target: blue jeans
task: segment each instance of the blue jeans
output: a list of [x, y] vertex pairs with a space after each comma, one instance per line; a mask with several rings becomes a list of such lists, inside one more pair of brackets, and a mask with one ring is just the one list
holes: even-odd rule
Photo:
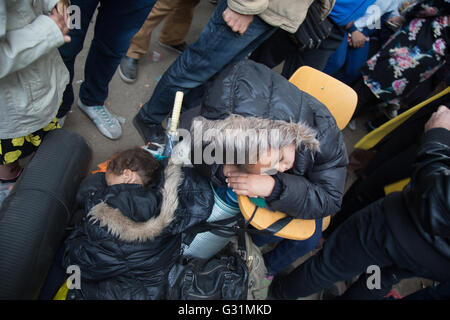
[[[364, 65], [367, 60], [370, 47], [370, 42], [366, 41], [363, 47], [356, 49], [349, 46], [347, 42], [347, 34], [346, 34], [343, 41], [333, 55], [329, 59], [325, 68], [324, 72], [349, 85], [356, 81], [359, 75], [359, 69]], [[369, 29], [362, 31], [366, 36], [370, 35]]]
[[126, 53], [132, 38], [142, 25], [157, 0], [135, 0], [131, 1], [113, 0], [106, 1], [102, 0], [72, 0], [71, 4], [80, 7], [80, 29], [70, 29], [71, 42], [60, 47], [59, 51], [70, 74], [70, 81], [65, 90], [62, 103], [57, 116], [62, 117], [69, 111], [74, 101], [74, 96], [72, 84], [74, 73], [74, 65], [76, 57], [82, 49], [86, 34], [95, 10], [100, 2], [95, 24], [94, 35], [84, 67], [84, 81], [80, 88], [79, 96], [83, 103], [90, 106], [97, 105], [103, 105], [108, 95], [108, 86], [121, 60]]
[[291, 240], [282, 238], [275, 236], [270, 236], [259, 234], [253, 234], [252, 239], [255, 244], [260, 247], [268, 243], [279, 242], [274, 249], [264, 255], [265, 264], [269, 275], [276, 275], [292, 263], [317, 247], [322, 234], [322, 219], [318, 219], [316, 222], [316, 228], [314, 234], [309, 238], [305, 240]]
[[227, 0], [221, 0], [196, 42], [190, 45], [165, 72], [156, 87], [149, 101], [144, 104], [139, 113], [139, 115], [146, 124], [160, 124], [172, 109], [176, 91], [182, 91], [186, 94], [192, 89], [200, 86], [230, 63], [238, 61], [244, 58], [257, 47], [277, 29], [269, 25], [256, 16], [245, 33], [241, 35], [231, 30], [222, 18], [222, 13], [227, 7]]

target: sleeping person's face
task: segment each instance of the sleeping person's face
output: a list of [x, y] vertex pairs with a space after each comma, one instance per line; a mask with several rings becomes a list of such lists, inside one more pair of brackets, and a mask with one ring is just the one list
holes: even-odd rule
[[265, 174], [272, 175], [278, 172], [284, 172], [292, 168], [294, 164], [295, 158], [295, 144], [293, 143], [289, 145], [279, 149], [275, 149], [271, 148], [261, 154], [256, 164], [246, 165], [245, 168], [248, 173], [257, 174]]
[[108, 170], [105, 173], [105, 178], [107, 186], [110, 186], [118, 184], [139, 184], [143, 185], [142, 179], [140, 177], [137, 173], [128, 169], [126, 169], [119, 175], [118, 175]]

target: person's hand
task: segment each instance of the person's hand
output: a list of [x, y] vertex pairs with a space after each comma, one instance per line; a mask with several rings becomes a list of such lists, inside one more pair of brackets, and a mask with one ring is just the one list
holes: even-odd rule
[[253, 20], [253, 15], [244, 15], [236, 12], [230, 9], [231, 8], [226, 8], [222, 15], [224, 20], [227, 24], [232, 30], [234, 32], [239, 32], [240, 35], [244, 34]]
[[393, 30], [397, 30], [403, 23], [404, 22], [404, 18], [400, 16], [396, 16], [389, 18], [386, 22]]
[[227, 176], [227, 183], [228, 187], [232, 188], [234, 192], [238, 195], [243, 195], [251, 197], [268, 197], [272, 192], [275, 185], [275, 179], [268, 175], [262, 175], [250, 174], [242, 172], [238, 172], [230, 172]]
[[57, 25], [63, 34], [64, 40], [67, 43], [71, 41], [70, 35], [69, 37], [68, 32], [69, 34], [68, 22], [63, 14], [60, 13], [58, 11], [55, 6], [55, 8], [53, 8], [50, 15], [49, 16]]
[[349, 45], [354, 48], [359, 48], [363, 47], [366, 41], [368, 41], [368, 38], [362, 33], [358, 30], [354, 30], [349, 37]]
[[444, 128], [448, 130], [450, 130], [450, 109], [443, 105], [441, 105], [436, 112], [435, 111], [427, 122], [426, 121], [425, 127], [425, 131], [427, 131], [434, 128]]
[[226, 178], [231, 172], [241, 172], [241, 171], [236, 165], [230, 164], [227, 164], [223, 165], [223, 173]]
[[69, 27], [70, 16], [69, 13], [68, 8], [70, 4], [69, 0], [59, 0], [59, 1], [55, 6], [56, 9], [58, 13], [60, 13], [64, 18], [68, 27]]

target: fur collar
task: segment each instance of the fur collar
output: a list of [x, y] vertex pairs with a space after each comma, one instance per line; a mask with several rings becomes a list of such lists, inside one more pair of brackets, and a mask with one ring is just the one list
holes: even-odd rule
[[296, 148], [303, 146], [314, 152], [320, 152], [320, 147], [317, 139], [315, 130], [304, 123], [299, 123], [253, 117], [246, 117], [236, 114], [232, 114], [222, 120], [209, 120], [201, 116], [194, 118], [191, 127], [191, 132], [195, 148], [201, 147], [210, 144], [227, 148], [234, 148], [236, 153], [245, 153], [249, 147], [257, 145], [260, 151], [265, 151], [270, 147], [280, 148], [288, 145], [292, 143], [296, 143]]
[[136, 241], [143, 242], [151, 240], [160, 235], [165, 228], [174, 220], [174, 213], [178, 206], [178, 188], [183, 180], [183, 173], [180, 165], [175, 165], [171, 158], [164, 172], [165, 182], [161, 191], [162, 195], [162, 199], [161, 210], [159, 215], [150, 219], [145, 222], [136, 222], [125, 216], [117, 209], [112, 208], [103, 202], [93, 207], [88, 214], [89, 222], [94, 223], [99, 222], [100, 227], [106, 227], [111, 234], [126, 242], [132, 242]]

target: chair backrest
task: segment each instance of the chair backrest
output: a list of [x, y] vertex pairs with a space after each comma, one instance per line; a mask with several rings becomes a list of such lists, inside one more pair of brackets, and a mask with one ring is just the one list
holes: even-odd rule
[[291, 77], [289, 81], [295, 85], [301, 90], [311, 95], [324, 104], [329, 110], [336, 120], [339, 129], [343, 130], [347, 125], [351, 119], [356, 108], [357, 102], [357, 94], [352, 88], [340, 81], [318, 70], [307, 66], [302, 66]]
[[[326, 106], [334, 117], [340, 130], [343, 130], [351, 119], [356, 108], [357, 102], [357, 94], [353, 89], [340, 81], [320, 71], [307, 66], [302, 66], [296, 71], [289, 80], [301, 90], [309, 94], [314, 97]], [[265, 230], [272, 226], [278, 221], [287, 217], [287, 215], [281, 212], [275, 212], [261, 207], [253, 214], [256, 205], [246, 196], [239, 196], [238, 199], [240, 208], [243, 215], [246, 220], [251, 219], [251, 225], [260, 230]], [[310, 238], [315, 232], [316, 220], [293, 219], [274, 235], [284, 238], [295, 240], [304, 240]], [[326, 229], [330, 222], [330, 215], [322, 219], [322, 230]]]

